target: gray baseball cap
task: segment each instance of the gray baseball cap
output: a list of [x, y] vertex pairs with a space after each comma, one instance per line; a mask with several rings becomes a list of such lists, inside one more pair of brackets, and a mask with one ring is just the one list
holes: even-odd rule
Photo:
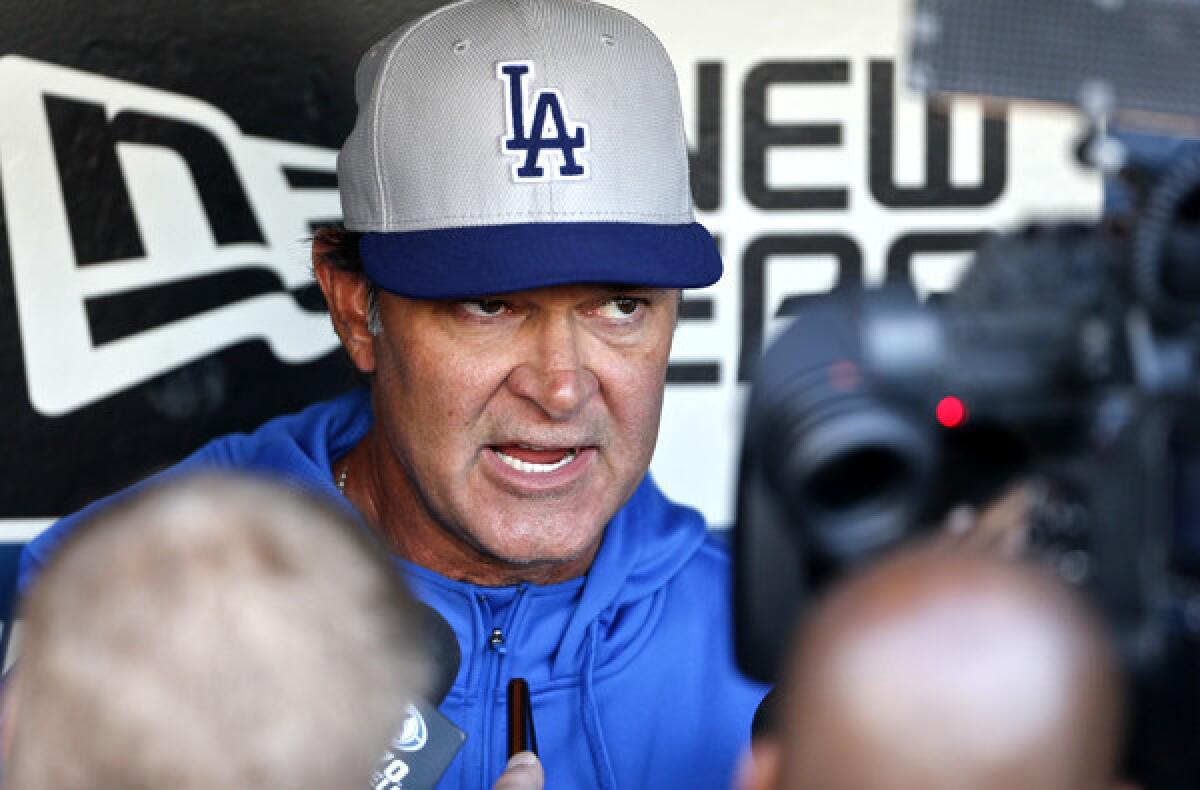
[[416, 298], [465, 298], [568, 283], [609, 283], [666, 287], [698, 287], [713, 284], [721, 275], [721, 262], [712, 236], [695, 221], [690, 196], [687, 149], [675, 72], [661, 43], [645, 26], [624, 12], [586, 0], [466, 0], [440, 8], [393, 32], [366, 52], [356, 74], [357, 122], [338, 156], [338, 177], [346, 228], [364, 233], [360, 248], [367, 277], [386, 290]]

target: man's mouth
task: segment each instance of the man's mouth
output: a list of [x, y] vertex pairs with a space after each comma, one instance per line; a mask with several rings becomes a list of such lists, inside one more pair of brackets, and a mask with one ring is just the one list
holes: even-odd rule
[[508, 444], [490, 447], [496, 456], [506, 465], [517, 471], [533, 474], [547, 474], [563, 468], [572, 462], [578, 455], [578, 448], [545, 448], [522, 444]]

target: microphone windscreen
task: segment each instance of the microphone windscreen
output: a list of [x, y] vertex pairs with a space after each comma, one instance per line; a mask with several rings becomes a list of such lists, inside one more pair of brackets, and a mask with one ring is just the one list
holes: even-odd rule
[[416, 601], [418, 626], [423, 634], [433, 673], [427, 698], [435, 706], [440, 705], [453, 685], [461, 663], [461, 650], [456, 636], [451, 626], [438, 612], [428, 605]]

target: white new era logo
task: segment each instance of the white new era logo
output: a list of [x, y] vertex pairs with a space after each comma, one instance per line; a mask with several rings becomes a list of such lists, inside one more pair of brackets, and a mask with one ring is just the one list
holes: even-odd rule
[[[205, 308], [177, 320], [107, 336], [93, 309], [108, 300], [108, 315], [119, 315], [125, 303], [111, 304], [144, 289], [172, 285], [185, 290], [191, 282], [223, 272], [257, 271], [289, 290], [309, 282], [301, 240], [310, 233], [309, 222], [340, 216], [336, 189], [292, 188], [284, 169], [333, 173], [334, 151], [245, 136], [219, 109], [194, 99], [14, 56], [3, 56], [0, 63], [0, 172], [30, 402], [42, 415], [61, 415], [232, 344], [261, 337], [282, 362], [303, 363], [325, 354], [337, 344], [326, 315], [300, 309], [290, 294], [279, 290]], [[59, 168], [64, 145], [54, 137], [54, 124], [92, 124], [100, 133], [105, 150], [73, 152], [87, 173], [81, 179], [74, 168]], [[211, 205], [215, 192], [242, 194], [240, 212], [220, 222]], [[95, 233], [96, 213], [120, 197], [123, 208], [108, 219], [129, 226], [123, 235], [105, 227]], [[104, 179], [122, 194], [105, 196], [92, 182]], [[101, 198], [86, 206], [76, 190], [90, 188]], [[172, 136], [191, 142], [191, 153], [172, 145]], [[207, 166], [193, 166], [192, 153]]]

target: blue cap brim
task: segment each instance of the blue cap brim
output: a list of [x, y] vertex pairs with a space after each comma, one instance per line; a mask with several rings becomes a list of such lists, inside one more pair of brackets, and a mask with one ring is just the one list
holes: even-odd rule
[[405, 296], [423, 299], [462, 299], [557, 285], [591, 283], [678, 288], [703, 287], [717, 282], [723, 269], [713, 236], [699, 223], [669, 225], [611, 222], [557, 222], [512, 224], [415, 231], [364, 234], [359, 248], [367, 277], [382, 289]]

